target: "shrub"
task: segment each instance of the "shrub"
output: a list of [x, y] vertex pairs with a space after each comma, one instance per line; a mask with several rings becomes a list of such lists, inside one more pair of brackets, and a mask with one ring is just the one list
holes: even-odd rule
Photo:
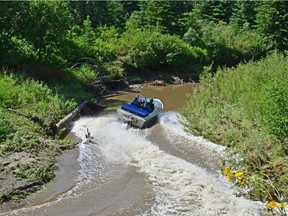
[[154, 31], [144, 30], [134, 29], [136, 30], [129, 30], [122, 35], [116, 48], [117, 58], [123, 62], [124, 64], [129, 65], [142, 70], [157, 70], [169, 67], [170, 68], [175, 70], [188, 64], [199, 64], [206, 54], [205, 50], [203, 50], [197, 47], [193, 47], [186, 43], [176, 36], [167, 35], [159, 33]]
[[238, 63], [248, 61], [252, 59], [258, 59], [266, 54], [269, 49], [270, 49], [270, 45], [267, 45], [263, 37], [248, 28], [242, 30], [237, 32], [233, 28], [233, 27], [222, 22], [217, 23], [205, 21], [200, 20], [195, 22], [193, 27], [189, 28], [189, 29], [184, 36], [184, 40], [190, 43], [191, 45], [198, 46], [204, 49], [207, 49], [207, 59], [208, 63], [213, 62], [215, 69], [219, 66], [227, 66], [229, 67], [237, 65]]

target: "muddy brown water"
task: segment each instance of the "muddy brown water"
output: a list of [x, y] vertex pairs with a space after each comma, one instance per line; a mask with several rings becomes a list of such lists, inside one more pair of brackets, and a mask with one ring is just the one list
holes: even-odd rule
[[[235, 195], [235, 191], [220, 173], [220, 163], [226, 152], [223, 147], [186, 132], [180, 122], [179, 108], [187, 101], [186, 95], [192, 92], [195, 87], [194, 83], [179, 86], [147, 87], [139, 94], [161, 99], [164, 104], [164, 112], [160, 115], [157, 123], [151, 127], [142, 130], [129, 127], [117, 119], [116, 108], [135, 97], [134, 93], [108, 98], [105, 102], [110, 107], [96, 116], [83, 117], [74, 123], [69, 136], [74, 136], [83, 140], [75, 149], [66, 152], [58, 158], [59, 169], [57, 170], [55, 180], [46, 185], [44, 189], [26, 200], [21, 207], [0, 213], [0, 215], [61, 216], [104, 216], [109, 215], [113, 216], [156, 215], [164, 216], [169, 215], [242, 215], [262, 215], [262, 203], [251, 201]], [[84, 139], [88, 127], [93, 138], [89, 141]]]

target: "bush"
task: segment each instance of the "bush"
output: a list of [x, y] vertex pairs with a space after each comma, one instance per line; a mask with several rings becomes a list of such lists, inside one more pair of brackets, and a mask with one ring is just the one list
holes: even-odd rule
[[196, 21], [195, 25], [188, 30], [184, 36], [184, 40], [190, 43], [191, 45], [198, 46], [204, 49], [207, 49], [207, 64], [213, 62], [214, 68], [218, 68], [218, 66], [227, 66], [229, 67], [237, 65], [238, 63], [248, 61], [252, 59], [259, 59], [265, 55], [271, 46], [266, 44], [264, 38], [257, 33], [247, 28], [237, 32], [233, 28], [233, 27], [222, 22], [220, 22], [217, 24], [213, 22], [201, 21]]
[[82, 22], [84, 23], [80, 26], [75, 25], [69, 32], [67, 38], [74, 46], [73, 51], [69, 54], [71, 55], [70, 60], [78, 60], [82, 58], [89, 57], [93, 59], [98, 63], [103, 61], [107, 61], [114, 57], [113, 54], [113, 49], [109, 45], [108, 41], [110, 41], [110, 38], [114, 38], [115, 33], [117, 36], [117, 31], [113, 27], [109, 28], [105, 28], [103, 27], [96, 30], [92, 28], [90, 20], [88, 16], [87, 19]]
[[142, 70], [157, 70], [165, 68], [170, 68], [175, 70], [187, 65], [188, 64], [199, 64], [206, 54], [205, 50], [203, 50], [197, 47], [193, 47], [183, 41], [176, 36], [167, 35], [147, 30], [141, 30], [138, 29], [134, 30], [129, 30], [122, 35], [116, 48], [117, 58], [125, 64]]

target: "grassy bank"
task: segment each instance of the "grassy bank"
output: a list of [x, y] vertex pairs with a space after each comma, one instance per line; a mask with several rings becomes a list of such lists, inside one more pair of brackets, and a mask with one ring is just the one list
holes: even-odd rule
[[[267, 200], [288, 201], [281, 198], [288, 196], [288, 115], [288, 87], [287, 83], [288, 77], [288, 59], [279, 54], [273, 54], [258, 62], [252, 62], [240, 65], [236, 68], [218, 70], [215, 75], [208, 74], [204, 74], [201, 78], [199, 89], [192, 94], [187, 105], [183, 108], [182, 113], [187, 121], [186, 128], [194, 134], [200, 135], [222, 145], [229, 147], [228, 149], [231, 153], [230, 157], [225, 161], [225, 165], [230, 169], [224, 173], [230, 178], [233, 169], [241, 172], [243, 182], [237, 180], [237, 174], [234, 180], [238, 184], [251, 189], [250, 194], [252, 197], [262, 200]], [[233, 158], [236, 154], [241, 156], [242, 159], [237, 161]]]
[[[72, 143], [59, 139], [53, 135], [53, 126], [63, 117], [71, 111], [77, 106], [77, 102], [64, 96], [56, 91], [57, 88], [63, 92], [68, 91], [58, 85], [51, 89], [45, 83], [25, 77], [25, 75], [13, 74], [8, 71], [3, 71], [0, 75], [0, 173], [1, 177], [0, 182], [1, 187], [0, 194], [0, 202], [19, 199], [43, 184], [49, 181], [54, 177], [55, 163], [55, 156], [60, 153], [62, 149]], [[88, 96], [83, 91], [79, 91], [80, 87], [78, 89], [78, 98], [71, 90], [70, 94], [73, 94], [73, 97], [81, 99], [82, 96]]]

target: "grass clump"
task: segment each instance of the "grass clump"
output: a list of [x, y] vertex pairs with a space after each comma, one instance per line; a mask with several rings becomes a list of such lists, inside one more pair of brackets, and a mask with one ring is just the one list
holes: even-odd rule
[[181, 112], [187, 121], [185, 125], [187, 129], [195, 134], [203, 136], [217, 143], [236, 149], [232, 155], [240, 154], [243, 159], [239, 161], [227, 160], [230, 166], [240, 168], [254, 175], [253, 179], [260, 179], [258, 182], [266, 181], [268, 177], [272, 186], [267, 190], [263, 190], [255, 184], [250, 193], [252, 197], [264, 200], [272, 199], [276, 192], [275, 187], [284, 197], [288, 197], [288, 169], [287, 165], [288, 147], [288, 87], [287, 83], [288, 77], [288, 58], [280, 54], [275, 53], [258, 62], [252, 62], [245, 64], [240, 64], [237, 68], [227, 69], [219, 69], [214, 76], [205, 72], [201, 78], [199, 87], [196, 91], [192, 93], [188, 102]]

